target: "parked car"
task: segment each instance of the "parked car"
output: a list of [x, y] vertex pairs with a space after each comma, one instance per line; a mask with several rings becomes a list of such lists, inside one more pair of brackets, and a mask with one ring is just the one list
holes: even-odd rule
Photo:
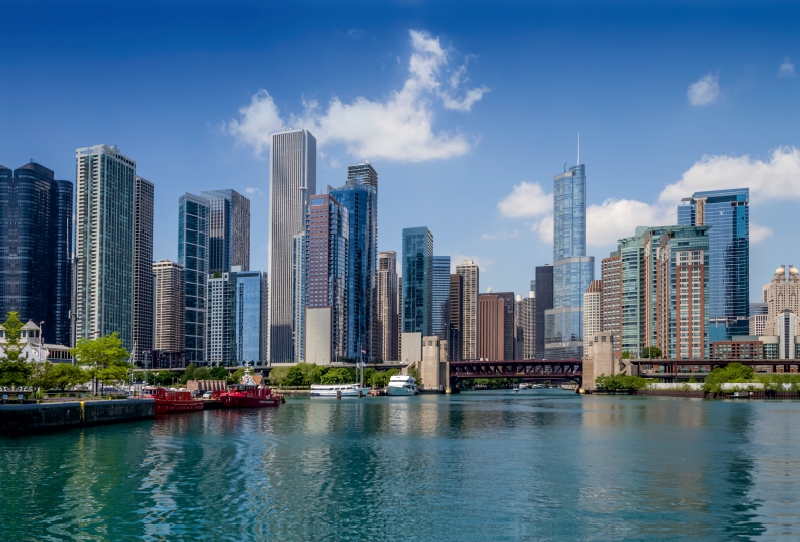
[[207, 400], [212, 398], [212, 391], [205, 391], [207, 392], [203, 393], [202, 398]]

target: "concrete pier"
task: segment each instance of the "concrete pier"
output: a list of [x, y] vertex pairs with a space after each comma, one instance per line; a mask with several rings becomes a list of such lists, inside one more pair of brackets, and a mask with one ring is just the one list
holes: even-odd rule
[[49, 432], [94, 425], [148, 419], [154, 418], [154, 401], [146, 399], [128, 399], [124, 400], [105, 400], [40, 404], [0, 405], [0, 436], [13, 436]]

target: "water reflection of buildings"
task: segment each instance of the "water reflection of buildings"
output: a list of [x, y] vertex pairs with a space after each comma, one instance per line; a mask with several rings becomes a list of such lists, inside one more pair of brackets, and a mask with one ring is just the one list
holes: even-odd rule
[[[580, 481], [574, 484], [576, 505], [585, 519], [580, 536], [633, 538], [670, 533], [671, 537], [715, 538], [721, 533], [742, 533], [751, 529], [752, 501], [745, 496], [755, 482], [751, 452], [753, 448], [751, 410], [744, 405], [672, 398], [639, 400], [597, 396], [584, 399], [581, 429], [576, 435], [575, 460], [582, 474]], [[622, 525], [611, 525], [609, 517], [618, 515], [621, 510], [635, 510]]]

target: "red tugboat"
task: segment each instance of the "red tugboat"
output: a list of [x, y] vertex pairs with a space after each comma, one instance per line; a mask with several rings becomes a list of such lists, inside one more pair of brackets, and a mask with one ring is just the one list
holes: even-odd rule
[[152, 396], [154, 400], [154, 414], [169, 414], [183, 412], [198, 411], [202, 411], [204, 407], [204, 402], [194, 399], [189, 391], [173, 391], [162, 388], [158, 388]]
[[227, 386], [227, 390], [223, 392], [214, 392], [213, 398], [217, 400], [226, 408], [251, 408], [278, 407], [282, 399], [278, 396], [273, 394], [271, 388], [262, 387], [257, 385], [252, 377], [250, 368], [245, 365], [245, 375], [243, 376], [240, 384], [232, 384]]

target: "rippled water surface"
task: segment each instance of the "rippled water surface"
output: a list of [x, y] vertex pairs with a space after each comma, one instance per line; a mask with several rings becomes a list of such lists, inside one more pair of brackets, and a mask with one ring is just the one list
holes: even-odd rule
[[800, 538], [800, 402], [731, 402], [670, 398], [579, 396], [558, 390], [487, 392], [405, 398], [323, 399], [291, 398], [277, 410], [211, 411], [33, 437], [0, 440], [0, 540], [469, 540], [748, 539]]

